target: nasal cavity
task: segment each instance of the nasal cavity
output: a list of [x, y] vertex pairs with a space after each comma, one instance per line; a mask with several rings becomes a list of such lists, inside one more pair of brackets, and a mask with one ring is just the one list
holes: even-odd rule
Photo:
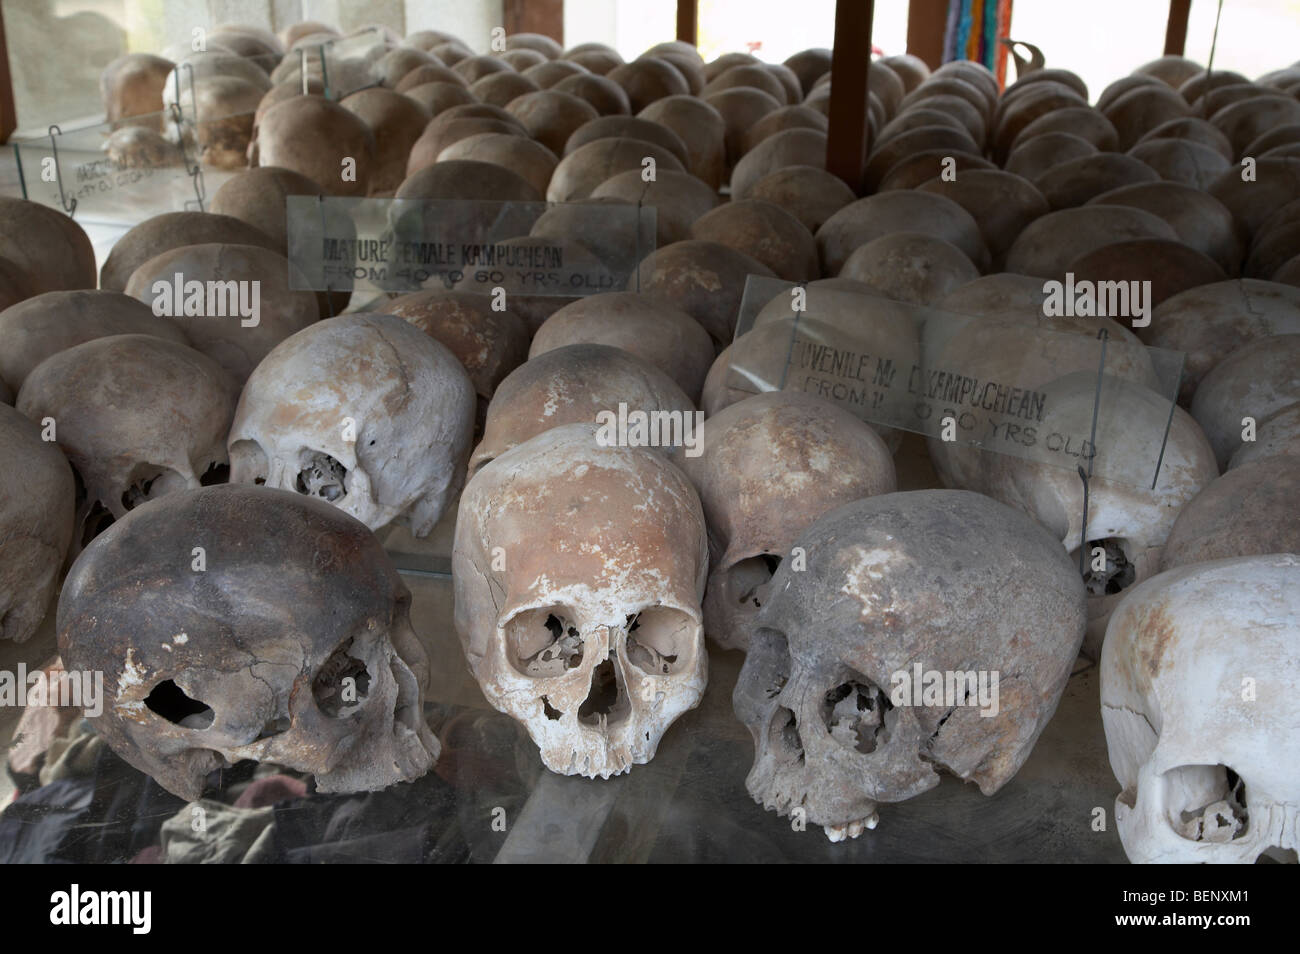
[[786, 707], [778, 706], [775, 710], [769, 724], [768, 741], [769, 750], [779, 763], [804, 763], [804, 748], [795, 713]]
[[601, 723], [612, 724], [617, 722], [627, 715], [630, 709], [625, 693], [620, 689], [618, 672], [612, 653], [610, 657], [595, 667], [588, 696], [578, 709], [578, 721], [584, 725], [595, 726]]
[[165, 680], [155, 685], [145, 700], [145, 704], [151, 711], [172, 723], [186, 728], [197, 729], [205, 729], [212, 725], [215, 715], [212, 709], [204, 703], [189, 697], [173, 680]]

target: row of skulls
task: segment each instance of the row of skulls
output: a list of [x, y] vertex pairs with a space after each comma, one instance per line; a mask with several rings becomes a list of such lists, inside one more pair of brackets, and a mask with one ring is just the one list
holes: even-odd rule
[[[1027, 75], [1002, 95], [981, 67], [893, 58], [871, 64], [869, 197], [860, 199], [824, 170], [829, 51], [805, 51], [780, 68], [740, 54], [702, 65], [693, 49], [669, 43], [626, 65], [609, 50], [562, 51], [522, 40], [502, 57], [473, 57], [432, 32], [355, 67], [381, 83], [334, 104], [273, 65], [243, 154], [260, 165], [223, 185], [211, 213], [160, 215], [127, 233], [96, 278], [64, 220], [19, 202], [2, 211], [62, 258], [4, 246], [22, 284], [0, 322], [22, 363], [0, 370], [29, 419], [52, 419], [82, 487], [16, 415], [13, 486], [31, 486], [25, 506], [78, 512], [44, 522], [51, 559], [15, 583], [14, 637], [31, 633], [55, 585], [67, 540], [90, 540], [96, 503], [116, 522], [78, 558], [59, 602], [60, 643], [69, 666], [104, 669], [119, 701], [99, 726], [116, 750], [179, 793], [196, 798], [210, 769], [243, 757], [279, 761], [314, 773], [323, 791], [379, 787], [427, 770], [438, 749], [418, 715], [428, 666], [405, 618], [408, 599], [377, 544], [339, 511], [375, 529], [399, 519], [427, 534], [471, 474], [460, 500], [453, 557], [457, 625], [471, 667], [492, 704], [524, 721], [551, 770], [604, 777], [650, 759], [666, 728], [705, 691], [704, 634], [747, 653], [734, 704], [756, 739], [750, 794], [781, 813], [800, 808], [837, 840], [874, 825], [876, 805], [912, 797], [951, 773], [992, 794], [1016, 772], [1054, 711], [1087, 628], [1110, 630], [1102, 656], [1103, 712], [1120, 794], [1120, 832], [1133, 858], [1253, 857], [1295, 845], [1296, 777], [1259, 754], [1289, 744], [1286, 687], [1295, 684], [1295, 559], [1293, 488], [1300, 314], [1287, 207], [1300, 198], [1289, 154], [1264, 138], [1291, 115], [1293, 72], [1232, 84], [1167, 58], [1112, 86], [1092, 108], [1078, 78], [1057, 69]], [[1146, 492], [1094, 481], [1085, 517], [1108, 568], [1085, 582], [1073, 566], [1085, 512], [1077, 479], [1037, 464], [931, 441], [930, 457], [947, 490], [898, 494], [891, 453], [901, 436], [798, 392], [751, 396], [726, 387], [745, 275], [810, 281], [810, 310], [847, 334], [1032, 387], [1056, 386], [1064, 404], [1096, 386], [1072, 352], [1026, 353], [1025, 327], [1043, 326], [1043, 280], [1064, 274], [1152, 279], [1158, 303], [1142, 342], [1187, 352], [1188, 370], [1156, 489]], [[504, 198], [655, 206], [659, 249], [639, 263], [640, 293], [540, 301], [517, 295], [497, 314], [460, 292], [423, 292], [337, 319], [347, 296], [296, 292], [288, 275], [284, 195], [349, 193], [410, 198]], [[264, 280], [262, 324], [160, 319], [139, 306], [156, 279], [177, 273]], [[600, 445], [590, 421], [613, 406], [690, 414], [699, 403], [708, 415], [702, 456]], [[901, 707], [889, 702], [890, 674], [919, 662], [925, 670], [1001, 672], [1002, 712], [990, 719], [965, 706]], [[597, 259], [622, 240], [612, 229], [576, 232], [559, 205], [531, 233]], [[158, 619], [157, 640], [128, 636], [144, 590], [161, 579], [186, 595]], [[1117, 369], [1138, 418], [1170, 413], [1142, 362]], [[972, 317], [949, 338], [898, 321], [898, 301]], [[1259, 709], [1203, 703], [1245, 672], [1261, 674]], [[1118, 321], [1056, 318], [1055, 330], [1137, 341]], [[193, 575], [184, 556], [196, 545], [227, 560], [218, 577]], [[300, 609], [325, 586], [350, 629]], [[195, 489], [229, 454], [233, 488]], [[369, 156], [356, 183], [338, 181], [340, 156]], [[208, 162], [240, 151], [199, 129]], [[340, 704], [340, 680], [364, 687], [365, 705]], [[1258, 156], [1257, 178], [1242, 184], [1231, 160]], [[286, 581], [269, 592], [266, 565], [286, 566]], [[1242, 416], [1260, 422], [1255, 442], [1239, 438]], [[660, 170], [652, 184], [638, 174], [647, 155]], [[1215, 683], [1198, 668], [1218, 652]], [[955, 154], [956, 179], [938, 175]]]

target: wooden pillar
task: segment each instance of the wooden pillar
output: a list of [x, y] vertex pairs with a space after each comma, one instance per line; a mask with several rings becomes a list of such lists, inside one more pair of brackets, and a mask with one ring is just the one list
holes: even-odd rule
[[831, 75], [831, 89], [826, 169], [847, 183], [856, 195], [862, 193], [866, 159], [869, 149], [868, 106], [868, 68], [871, 56], [871, 40], [874, 0], [837, 0]]
[[698, 0], [677, 0], [676, 15], [676, 40], [698, 46]]
[[944, 37], [948, 7], [947, 0], [910, 0], [907, 30], [907, 52], [920, 58], [933, 70], [938, 68], [943, 61]]
[[16, 110], [13, 94], [12, 81], [5, 35], [2, 10], [0, 10], [0, 143], [6, 143], [17, 127]]
[[1164, 49], [1164, 54], [1182, 56], [1185, 52], [1185, 45], [1189, 19], [1191, 0], [1170, 0], [1169, 11]]
[[548, 36], [564, 46], [564, 33], [563, 29], [564, 11], [563, 0], [503, 0], [503, 25], [508, 36], [518, 33], [535, 33]]

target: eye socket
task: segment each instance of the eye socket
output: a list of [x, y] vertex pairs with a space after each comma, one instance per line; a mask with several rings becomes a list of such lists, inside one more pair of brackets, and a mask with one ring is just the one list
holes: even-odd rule
[[869, 754], [889, 741], [890, 729], [896, 717], [894, 707], [884, 692], [860, 674], [853, 673], [850, 679], [834, 687], [825, 694], [819, 709], [826, 732], [836, 741], [863, 754]]
[[349, 638], [324, 662], [313, 679], [312, 686], [313, 699], [320, 710], [330, 717], [346, 716], [365, 699], [372, 679], [363, 661], [349, 654], [355, 640]]
[[510, 665], [522, 675], [538, 678], [552, 678], [561, 676], [580, 665], [584, 657], [584, 640], [570, 608], [557, 605], [531, 609], [518, 613], [504, 624], [505, 650]]
[[755, 557], [739, 560], [726, 571], [724, 584], [730, 602], [747, 610], [758, 611], [767, 600], [771, 582], [781, 562], [781, 557], [771, 554], [761, 554]]
[[[1118, 538], [1105, 538], [1086, 542], [1087, 552], [1085, 556], [1087, 569], [1084, 575], [1084, 581], [1089, 594], [1095, 596], [1116, 594], [1129, 587], [1136, 581], [1136, 567], [1129, 562]], [[1093, 554], [1096, 547], [1102, 548], [1104, 556], [1104, 568], [1100, 571], [1094, 568], [1095, 561]]]
[[642, 610], [636, 615], [628, 618], [627, 660], [644, 672], [653, 675], [669, 675], [685, 671], [693, 665], [699, 637], [699, 625], [687, 614], [674, 608], [663, 606], [652, 606]]
[[295, 484], [296, 490], [301, 494], [318, 497], [332, 503], [346, 496], [346, 480], [347, 470], [341, 462], [329, 455], [321, 452], [308, 455], [297, 476]]
[[1168, 822], [1181, 837], [1191, 841], [1224, 844], [1244, 838], [1251, 829], [1245, 782], [1231, 769], [1223, 765], [1184, 765], [1166, 772], [1162, 780], [1166, 788], [1166, 809]]
[[206, 703], [189, 697], [173, 680], [167, 679], [156, 684], [144, 700], [146, 707], [156, 714], [172, 723], [186, 728], [202, 730], [211, 726], [215, 719], [215, 713]]

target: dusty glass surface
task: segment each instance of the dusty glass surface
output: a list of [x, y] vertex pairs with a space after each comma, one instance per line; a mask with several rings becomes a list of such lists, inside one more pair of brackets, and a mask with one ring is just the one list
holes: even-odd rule
[[[56, 128], [47, 136], [10, 143], [19, 167], [20, 187], [26, 199], [69, 212], [79, 222], [90, 221], [137, 223], [152, 214], [154, 208], [177, 209], [198, 207], [194, 180], [195, 150], [192, 137], [178, 136], [177, 115], [169, 110], [151, 115], [132, 117], [130, 123], [103, 123], [66, 131]], [[192, 111], [186, 110], [180, 115], [182, 125], [192, 125]]]
[[731, 711], [730, 695], [743, 658], [738, 652], [710, 651], [710, 683], [701, 706], [672, 725], [653, 761], [607, 781], [553, 775], [542, 766], [534, 745], [516, 721], [489, 708], [466, 666], [451, 623], [451, 587], [449, 579], [405, 573], [414, 598], [413, 621], [433, 659], [434, 682], [425, 712], [444, 750], [431, 774], [376, 794], [291, 796], [254, 808], [231, 806], [278, 770], [245, 762], [222, 774], [222, 785], [193, 805], [176, 798], [99, 746], [88, 760], [96, 781], [92, 792], [76, 787], [73, 774], [29, 793], [0, 816], [0, 859], [7, 861], [214, 861], [453, 862], [822, 861], [826, 862], [999, 861], [1124, 861], [1115, 831], [1092, 831], [1093, 808], [1110, 811], [1117, 790], [1108, 768], [1098, 706], [1096, 668], [1083, 668], [1072, 677], [1056, 715], [1018, 775], [992, 798], [951, 777], [918, 799], [880, 807], [880, 825], [853, 841], [832, 845], [816, 825], [802, 832], [750, 800], [743, 784], [753, 756], [748, 732]]
[[[748, 731], [732, 712], [731, 696], [744, 656], [710, 646], [709, 682], [701, 704], [670, 726], [653, 760], [609, 780], [559, 776], [543, 768], [536, 747], [520, 724], [490, 707], [470, 672], [452, 622], [453, 596], [448, 560], [455, 520], [454, 507], [429, 536], [419, 541], [398, 527], [378, 534], [413, 595], [411, 619], [430, 657], [432, 677], [425, 713], [443, 748], [439, 761], [426, 777], [373, 794], [323, 795], [284, 795], [276, 766], [239, 763], [202, 802], [187, 805], [72, 727], [75, 748], [61, 759], [70, 774], [34, 789], [0, 815], [0, 861], [141, 860], [312, 862], [844, 862], [1124, 862], [1124, 855], [1113, 825], [1094, 831], [1096, 808], [1111, 819], [1117, 788], [1107, 760], [1095, 666], [1081, 658], [1053, 718], [1018, 774], [992, 798], [950, 776], [916, 800], [880, 806], [878, 827], [855, 840], [832, 845], [816, 825], [802, 832], [753, 801], [744, 788], [754, 751]], [[896, 456], [902, 489], [937, 486], [919, 438], [909, 436]], [[53, 621], [49, 618], [35, 638], [22, 646], [0, 645], [0, 668], [13, 669], [19, 658], [36, 667], [54, 652]], [[0, 743], [8, 744], [15, 710], [0, 710]], [[257, 794], [256, 782], [265, 789], [254, 807], [231, 807]]]
[[[636, 263], [654, 249], [655, 217], [652, 206], [568, 205], [570, 239], [563, 241], [531, 234], [539, 219], [558, 204], [480, 200], [445, 200], [287, 196], [289, 257], [301, 275], [292, 276], [292, 286], [319, 291], [348, 288], [358, 292], [400, 292], [439, 287], [486, 294], [500, 287], [508, 295], [566, 297], [636, 289]], [[596, 234], [603, 238], [598, 251], [582, 244], [582, 236]]]
[[1035, 326], [1008, 319], [978, 318], [843, 289], [805, 289], [789, 282], [749, 276], [732, 347], [727, 386], [740, 391], [798, 390], [818, 395], [843, 407], [867, 421], [1049, 465], [1134, 486], [1155, 485], [1181, 377], [1184, 354], [1111, 337], [1104, 331], [1095, 336], [1050, 329], [1050, 318]]

